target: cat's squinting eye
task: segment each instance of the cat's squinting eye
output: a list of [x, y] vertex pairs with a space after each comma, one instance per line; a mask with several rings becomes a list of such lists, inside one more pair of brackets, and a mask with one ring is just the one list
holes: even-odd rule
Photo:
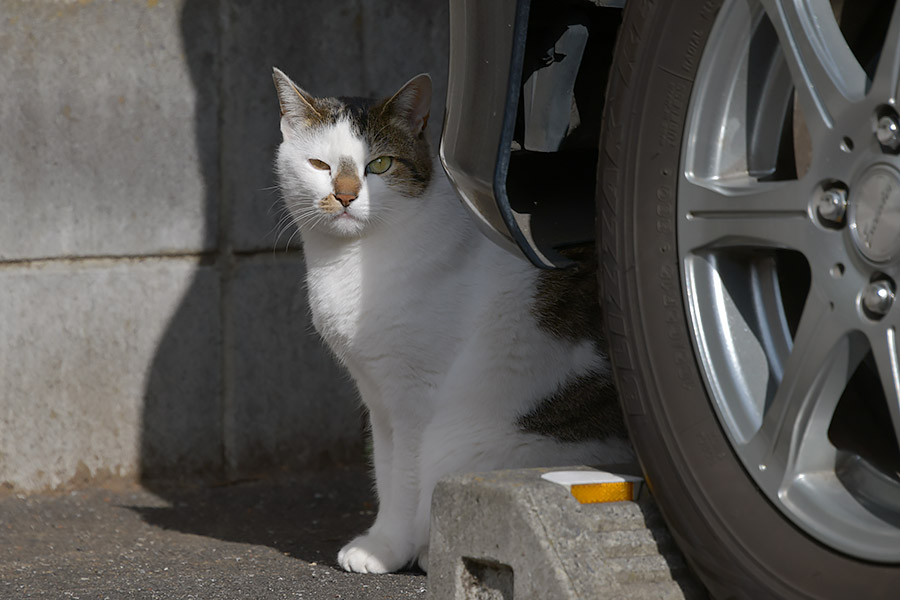
[[383, 174], [391, 167], [392, 163], [391, 157], [385, 156], [381, 156], [368, 163], [365, 170], [369, 173], [378, 174]]
[[326, 163], [320, 160], [316, 159], [309, 159], [309, 163], [315, 168], [321, 170], [330, 170], [330, 166]]

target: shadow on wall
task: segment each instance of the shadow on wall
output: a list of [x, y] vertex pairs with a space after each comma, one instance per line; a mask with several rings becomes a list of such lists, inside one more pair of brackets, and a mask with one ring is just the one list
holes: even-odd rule
[[[142, 481], [149, 484], [162, 479], [204, 474], [224, 477], [222, 430], [223, 409], [221, 400], [223, 384], [221, 369], [223, 354], [219, 253], [214, 252], [202, 258], [196, 272], [157, 347], [146, 384], [143, 406], [140, 456]], [[197, 98], [195, 117], [196, 157], [203, 174], [205, 186], [204, 210], [208, 229], [204, 232], [204, 248], [216, 248], [218, 243], [219, 208], [218, 109], [217, 2], [187, 1], [182, 14], [182, 36], [185, 54]]]
[[303, 263], [296, 244], [286, 249], [287, 232], [275, 244], [279, 211], [272, 170], [274, 152], [280, 140], [277, 101], [271, 78], [271, 66], [279, 66], [315, 95], [384, 95], [395, 90], [414, 74], [429, 69], [437, 85], [431, 123], [439, 123], [446, 88], [447, 18], [446, 0], [343, 1], [330, 0], [251, 2], [247, 0], [185, 0], [181, 17], [182, 41], [197, 99], [195, 119], [196, 151], [206, 184], [207, 247], [213, 250], [201, 257], [190, 284], [157, 349], [145, 390], [141, 447], [141, 482], [163, 494], [173, 480], [235, 481], [274, 468], [295, 469], [362, 462], [362, 420], [353, 387], [312, 332], [302, 289]]

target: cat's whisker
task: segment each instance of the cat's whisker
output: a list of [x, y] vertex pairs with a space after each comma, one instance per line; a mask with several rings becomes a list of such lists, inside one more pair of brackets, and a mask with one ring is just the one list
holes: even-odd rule
[[288, 239], [287, 243], [285, 245], [285, 251], [287, 251], [290, 247], [290, 245], [295, 235], [299, 234], [301, 229], [297, 228], [291, 235]]
[[277, 229], [277, 231], [273, 245], [273, 252], [278, 248], [278, 242], [283, 234], [291, 229], [293, 224], [293, 217], [288, 209], [284, 209], [285, 214], [282, 215], [279, 221], [273, 230]]
[[[300, 201], [291, 201], [285, 200], [283, 208], [281, 210], [282, 214], [276, 227], [278, 230], [274, 244], [273, 251], [278, 248], [278, 242], [283, 234], [293, 228], [292, 226], [299, 226], [305, 221], [309, 220], [310, 216], [315, 210], [313, 207], [305, 206], [305, 203]], [[285, 252], [289, 249], [290, 243], [297, 231], [293, 232], [285, 246]]]

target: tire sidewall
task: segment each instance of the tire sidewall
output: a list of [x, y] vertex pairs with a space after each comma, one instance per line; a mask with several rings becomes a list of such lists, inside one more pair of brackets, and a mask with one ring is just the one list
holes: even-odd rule
[[722, 0], [629, 0], [619, 36], [606, 101], [598, 178], [598, 238], [601, 243], [601, 282], [612, 361], [628, 425], [648, 481], [679, 546], [712, 593], [718, 598], [889, 598], [900, 582], [900, 569], [859, 561], [827, 549], [799, 530], [773, 506], [751, 480], [731, 448], [708, 397], [695, 354], [683, 294], [677, 247], [677, 182], [686, 117], [697, 69]]

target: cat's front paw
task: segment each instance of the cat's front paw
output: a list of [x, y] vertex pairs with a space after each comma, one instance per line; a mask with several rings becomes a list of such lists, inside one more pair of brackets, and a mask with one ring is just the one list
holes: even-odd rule
[[362, 573], [381, 574], [397, 571], [406, 565], [409, 557], [402, 556], [394, 546], [391, 539], [386, 536], [375, 533], [371, 533], [358, 537], [342, 548], [338, 555], [338, 563], [346, 571]]

